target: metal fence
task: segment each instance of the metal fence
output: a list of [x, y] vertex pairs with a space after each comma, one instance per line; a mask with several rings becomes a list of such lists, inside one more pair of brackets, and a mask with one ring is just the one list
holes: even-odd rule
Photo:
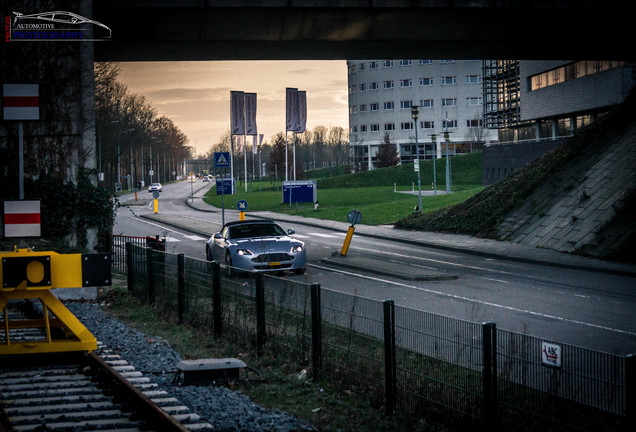
[[[368, 396], [374, 406], [442, 423], [458, 429], [481, 427], [503, 430], [630, 430], [634, 423], [636, 363], [633, 358], [603, 353], [498, 329], [494, 323], [479, 324], [394, 305], [392, 300], [379, 301], [263, 274], [247, 274], [229, 277], [222, 264], [167, 253], [128, 243], [124, 259], [128, 280], [128, 289], [137, 297], [154, 305], [164, 316], [188, 323], [253, 349], [260, 355], [266, 352], [307, 371], [315, 379], [328, 379]], [[561, 366], [546, 366], [541, 353], [547, 343], [561, 347]]]

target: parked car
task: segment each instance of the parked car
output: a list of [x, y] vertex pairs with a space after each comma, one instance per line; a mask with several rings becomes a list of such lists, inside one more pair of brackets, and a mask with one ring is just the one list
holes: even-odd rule
[[290, 270], [297, 274], [303, 274], [306, 269], [306, 250], [303, 242], [290, 237], [295, 231], [291, 229], [285, 231], [280, 225], [270, 220], [260, 220], [256, 221], [236, 221], [225, 224], [221, 231], [212, 235], [206, 244], [206, 258], [210, 261], [215, 260], [225, 264], [228, 275], [232, 275], [236, 269], [245, 271], [264, 272], [283, 271]]
[[162, 185], [159, 183], [152, 183], [149, 185], [148, 192], [159, 191], [157, 192], [162, 192]]

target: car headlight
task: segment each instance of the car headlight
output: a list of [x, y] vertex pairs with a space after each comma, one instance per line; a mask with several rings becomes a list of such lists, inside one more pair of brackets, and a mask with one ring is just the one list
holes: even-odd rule
[[254, 255], [254, 254], [251, 250], [247, 249], [238, 249], [237, 252], [237, 254], [241, 256], [246, 255]]
[[303, 250], [303, 246], [301, 245], [293, 245], [290, 251], [292, 253], [298, 253], [302, 251]]

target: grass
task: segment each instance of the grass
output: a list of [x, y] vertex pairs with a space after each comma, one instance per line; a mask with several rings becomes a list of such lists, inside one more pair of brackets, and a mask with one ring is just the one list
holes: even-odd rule
[[[363, 218], [362, 223], [369, 225], [391, 224], [410, 215], [418, 203], [418, 195], [398, 192], [417, 190], [417, 174], [413, 170], [412, 163], [399, 166], [351, 174], [321, 178], [317, 180], [317, 190], [318, 210], [314, 209], [314, 203], [282, 204], [281, 182], [268, 179], [260, 183], [252, 183], [252, 192], [245, 192], [244, 183], [237, 185], [237, 194], [230, 196], [217, 196], [213, 187], [204, 199], [208, 203], [220, 208], [223, 200], [226, 208], [236, 209], [237, 200], [245, 200], [248, 204], [248, 211], [269, 211], [328, 220], [347, 222], [347, 216], [351, 210], [356, 209], [362, 212]], [[484, 188], [481, 185], [481, 153], [452, 157], [453, 179], [452, 195], [422, 196], [422, 213], [428, 213], [463, 202]], [[432, 160], [421, 162], [421, 187], [423, 191], [432, 189], [433, 166]], [[445, 190], [445, 160], [437, 160], [438, 190]], [[325, 175], [333, 173], [326, 169]]]

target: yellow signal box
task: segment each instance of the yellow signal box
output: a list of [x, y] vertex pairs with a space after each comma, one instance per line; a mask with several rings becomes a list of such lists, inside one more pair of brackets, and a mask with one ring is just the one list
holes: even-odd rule
[[[4, 333], [0, 327], [0, 355], [78, 351], [91, 351], [97, 349], [96, 339], [76, 317], [49, 290], [55, 288], [74, 288], [111, 285], [111, 259], [109, 253], [85, 254], [60, 254], [52, 251], [42, 252], [16, 248], [14, 252], [0, 252], [0, 309], [3, 315]], [[38, 300], [42, 303], [43, 318], [37, 319], [10, 321], [8, 317], [7, 304], [13, 300]], [[45, 335], [42, 340], [23, 342], [12, 342], [11, 330], [20, 328], [39, 328], [44, 330]], [[53, 339], [56, 334], [63, 334], [63, 338]], [[59, 328], [59, 332], [52, 331]]]

